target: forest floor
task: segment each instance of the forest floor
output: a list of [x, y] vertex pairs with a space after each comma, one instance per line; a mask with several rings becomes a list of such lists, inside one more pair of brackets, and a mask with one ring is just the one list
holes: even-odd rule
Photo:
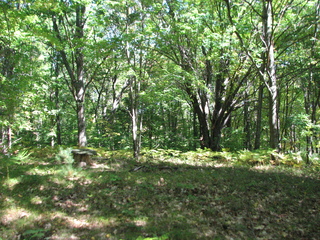
[[[139, 161], [132, 160], [126, 151], [108, 152], [101, 152], [94, 165], [81, 169], [68, 164], [58, 162], [54, 155], [42, 157], [36, 154], [25, 156], [24, 161], [4, 165], [5, 158], [0, 159], [0, 180], [1, 184], [0, 199], [0, 239], [93, 239], [184, 239], [320, 239], [320, 187], [319, 168], [303, 166], [288, 166], [258, 163], [250, 164], [240, 164], [223, 155], [216, 155], [203, 151], [184, 153], [176, 151], [153, 151], [146, 152]], [[257, 156], [250, 154], [246, 157], [247, 163]]]

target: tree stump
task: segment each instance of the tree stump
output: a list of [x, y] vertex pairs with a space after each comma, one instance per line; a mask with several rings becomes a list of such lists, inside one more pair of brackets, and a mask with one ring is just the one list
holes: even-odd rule
[[89, 149], [74, 149], [70, 152], [72, 152], [74, 160], [74, 162], [80, 166], [93, 165], [93, 160], [92, 162], [91, 156], [96, 155], [97, 155], [97, 152], [95, 150]]

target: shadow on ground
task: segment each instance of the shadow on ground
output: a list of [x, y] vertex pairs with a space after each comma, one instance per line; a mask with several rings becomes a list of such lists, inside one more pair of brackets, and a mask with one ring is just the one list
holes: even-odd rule
[[125, 161], [118, 165], [123, 167], [117, 170], [105, 166], [115, 164], [115, 160], [106, 160], [97, 168], [89, 168], [81, 170], [61, 165], [38, 165], [16, 166], [12, 168], [8, 179], [4, 168], [1, 182], [3, 191], [1, 191], [0, 239], [130, 239], [158, 237], [162, 239], [317, 239], [320, 234], [320, 217], [319, 212], [320, 200], [320, 180], [310, 176], [295, 176], [289, 173], [281, 172], [261, 171], [254, 169], [238, 167], [198, 167], [185, 164], [156, 163], [130, 163], [126, 166]]

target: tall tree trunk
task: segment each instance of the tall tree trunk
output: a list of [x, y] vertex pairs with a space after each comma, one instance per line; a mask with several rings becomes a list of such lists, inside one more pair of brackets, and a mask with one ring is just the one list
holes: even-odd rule
[[276, 68], [274, 52], [273, 20], [273, 15], [272, 0], [263, 0], [263, 14], [262, 18], [263, 24], [263, 38], [265, 46], [267, 59], [266, 72], [267, 75], [265, 80], [268, 87], [269, 93], [269, 120], [270, 142], [270, 147], [274, 149], [280, 149], [279, 142], [279, 119], [278, 115], [279, 111], [278, 96], [278, 90], [276, 74]]
[[[61, 114], [59, 110], [60, 110], [60, 93], [59, 88], [60, 87], [56, 86], [54, 95], [55, 107], [57, 111], [58, 109], [56, 116], [55, 115], [56, 132], [57, 145], [62, 145], [62, 139], [61, 120]], [[54, 70], [55, 78], [58, 79], [60, 72], [60, 64], [57, 60], [54, 67]]]
[[[85, 147], [87, 144], [86, 128], [85, 111], [85, 90], [84, 67], [84, 57], [82, 51], [84, 47], [77, 47], [75, 51], [76, 57], [75, 62], [76, 60], [76, 81], [71, 83], [75, 91], [77, 109], [78, 131], [78, 145], [81, 147]], [[85, 22], [84, 15], [86, 8], [82, 5], [78, 5], [76, 9], [76, 21], [75, 38], [81, 41], [84, 36], [84, 26]]]
[[[74, 39], [77, 45], [74, 50], [75, 60], [72, 64], [69, 62], [73, 60], [68, 60], [66, 50], [59, 50], [64, 65], [71, 81], [69, 88], [72, 93], [75, 100], [76, 106], [77, 119], [78, 139], [78, 147], [85, 147], [87, 144], [86, 128], [85, 111], [85, 92], [86, 88], [84, 72], [84, 64], [83, 47], [81, 47], [81, 42], [84, 36], [84, 28], [86, 19], [84, 15], [86, 10], [85, 6], [78, 4], [76, 7], [76, 19]], [[57, 22], [56, 16], [53, 16], [53, 28], [58, 38], [62, 43], [62, 39]], [[70, 66], [75, 65], [75, 69]], [[58, 20], [62, 20], [61, 18]]]

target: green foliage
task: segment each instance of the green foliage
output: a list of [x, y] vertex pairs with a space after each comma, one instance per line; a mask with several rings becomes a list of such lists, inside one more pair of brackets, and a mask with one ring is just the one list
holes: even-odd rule
[[71, 152], [72, 148], [67, 148], [59, 147], [59, 152], [55, 155], [55, 159], [57, 162], [61, 164], [61, 165], [58, 172], [59, 172], [58, 175], [64, 179], [64, 178], [68, 179], [70, 178], [79, 177], [83, 175], [83, 172], [81, 168], [77, 166], [74, 165], [74, 160], [73, 156]]
[[[40, 147], [59, 144], [74, 145], [77, 137], [74, 94], [75, 87], [68, 77], [70, 68], [61, 64], [66, 60], [71, 67], [76, 65], [75, 51], [80, 51], [86, 71], [84, 78], [86, 93], [87, 128], [91, 146], [113, 149], [131, 149], [132, 141], [130, 108], [132, 104], [129, 95], [131, 86], [128, 82], [129, 76], [135, 76], [140, 89], [136, 94], [139, 115], [142, 119], [142, 148], [175, 149], [181, 151], [194, 150], [200, 146], [198, 138], [202, 130], [194, 108], [197, 100], [208, 115], [205, 120], [210, 128], [214, 126], [212, 113], [219, 104], [227, 104], [221, 108], [231, 112], [232, 119], [229, 126], [221, 126], [221, 148], [230, 151], [238, 151], [244, 148], [244, 140], [251, 141], [246, 147], [253, 146], [256, 137], [258, 90], [262, 83], [259, 75], [264, 62], [265, 45], [261, 40], [263, 2], [219, 1], [129, 1], [125, 2], [109, 1], [105, 2], [79, 1], [74, 4], [53, 0], [45, 4], [39, 0], [30, 5], [2, 1], [0, 6], [0, 131], [4, 137], [11, 128], [13, 147]], [[319, 61], [317, 21], [318, 2], [313, 0], [305, 4], [301, 1], [281, 2], [274, 3], [273, 20], [276, 27], [273, 31], [278, 80], [277, 84], [279, 96], [285, 96], [278, 99], [280, 108], [279, 115], [282, 145], [286, 145], [285, 151], [309, 151], [308, 155], [318, 151], [320, 134], [318, 100], [319, 75], [316, 66]], [[262, 111], [261, 148], [269, 146], [268, 135], [269, 130], [267, 109], [269, 101], [264, 101]], [[75, 37], [76, 9], [80, 5], [87, 6], [83, 18], [85, 22], [83, 37]], [[248, 111], [250, 139], [245, 139], [244, 126], [244, 101], [249, 103]], [[254, 154], [250, 157], [243, 153], [240, 161], [263, 164], [269, 159], [260, 159]], [[59, 34], [52, 29], [52, 15], [58, 19]], [[217, 92], [220, 77], [223, 83], [221, 91]], [[265, 88], [262, 95], [268, 94], [269, 89]], [[41, 156], [40, 152], [32, 150], [36, 156]], [[4, 138], [3, 143], [9, 145], [10, 141]], [[247, 75], [248, 68], [252, 71]]]
[[222, 147], [227, 149], [230, 151], [236, 151], [244, 148], [244, 135], [243, 128], [241, 127], [237, 129], [227, 128], [224, 129], [224, 137], [221, 143]]
[[22, 234], [26, 240], [39, 239], [48, 239], [50, 238], [45, 238], [46, 232], [48, 232], [48, 230], [46, 229], [31, 229], [26, 231]]
[[63, 179], [71, 179], [76, 177], [77, 178], [83, 175], [83, 172], [81, 168], [73, 165], [71, 164], [66, 164], [61, 166], [59, 171], [58, 172], [58, 176], [59, 176]]
[[[40, 148], [39, 147], [35, 148], [29, 148], [30, 153], [32, 157], [39, 159], [48, 159], [56, 158], [57, 152], [60, 152], [61, 146], [57, 147], [54, 147], [49, 146]], [[59, 159], [58, 161], [60, 162], [61, 160]]]
[[9, 158], [8, 162], [11, 164], [27, 164], [31, 159], [30, 154], [28, 150], [24, 150], [20, 151], [16, 154], [15, 154], [10, 157]]
[[59, 151], [55, 156], [55, 160], [59, 163], [64, 163], [70, 165], [72, 165], [74, 161], [74, 159], [71, 152], [72, 148], [67, 148], [59, 147]]

